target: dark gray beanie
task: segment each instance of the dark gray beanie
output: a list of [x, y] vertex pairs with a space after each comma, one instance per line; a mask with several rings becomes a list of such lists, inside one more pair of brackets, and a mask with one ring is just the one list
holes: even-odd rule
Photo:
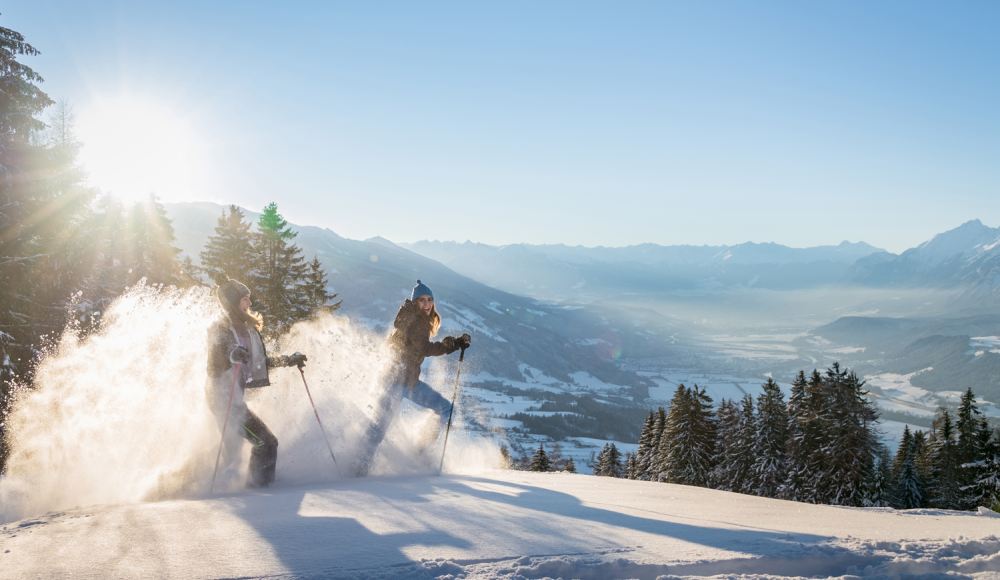
[[217, 287], [217, 296], [222, 306], [227, 310], [236, 310], [242, 297], [250, 294], [249, 288], [243, 284], [235, 280], [229, 280]]

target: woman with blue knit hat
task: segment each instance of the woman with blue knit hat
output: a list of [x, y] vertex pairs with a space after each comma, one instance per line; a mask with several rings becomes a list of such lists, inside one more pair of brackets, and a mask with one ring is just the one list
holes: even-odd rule
[[426, 357], [450, 354], [460, 349], [468, 348], [472, 339], [467, 333], [458, 338], [449, 336], [438, 342], [432, 342], [441, 325], [441, 319], [436, 310], [433, 291], [418, 279], [409, 299], [405, 300], [395, 318], [393, 331], [387, 341], [395, 358], [396, 367], [389, 376], [386, 388], [375, 407], [375, 417], [365, 434], [361, 450], [354, 464], [354, 472], [359, 477], [367, 474], [376, 451], [398, 411], [403, 398], [435, 412], [439, 418], [436, 428], [427, 439], [433, 441], [447, 422], [452, 406], [450, 402], [426, 383], [420, 380], [421, 365]]

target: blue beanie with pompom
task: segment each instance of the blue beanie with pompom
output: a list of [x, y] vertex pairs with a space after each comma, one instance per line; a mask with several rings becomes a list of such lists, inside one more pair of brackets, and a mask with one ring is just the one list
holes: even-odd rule
[[433, 298], [433, 294], [429, 287], [425, 285], [418, 279], [416, 285], [412, 291], [410, 300], [415, 302], [418, 297], [426, 295]]

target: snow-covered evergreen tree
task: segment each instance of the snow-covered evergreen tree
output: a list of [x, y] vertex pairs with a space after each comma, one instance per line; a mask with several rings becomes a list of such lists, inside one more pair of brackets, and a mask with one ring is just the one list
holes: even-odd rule
[[754, 470], [756, 455], [756, 440], [757, 428], [755, 411], [752, 397], [748, 393], [741, 400], [737, 408], [738, 420], [736, 432], [736, 439], [731, 466], [731, 481], [730, 486], [733, 491], [746, 494], [755, 494], [754, 483], [755, 483]]
[[544, 449], [543, 444], [540, 443], [538, 448], [532, 456], [531, 458], [529, 471], [546, 472], [551, 471], [551, 463]]
[[875, 455], [875, 464], [870, 476], [865, 485], [865, 492], [862, 502], [862, 507], [891, 507], [893, 481], [892, 476], [892, 457], [886, 445], [880, 445]]
[[861, 506], [864, 495], [864, 484], [871, 474], [879, 441], [877, 427], [878, 413], [873, 403], [868, 400], [864, 381], [859, 379], [854, 372], [841, 369], [837, 362], [828, 369], [822, 383], [824, 407], [820, 415], [820, 425], [824, 432], [823, 444], [820, 449], [821, 461], [816, 464], [823, 468], [815, 470], [812, 486], [815, 502], [842, 505]]
[[750, 492], [763, 497], [777, 497], [780, 486], [787, 480], [786, 451], [788, 439], [789, 416], [782, 392], [773, 379], [769, 378], [763, 386], [764, 392], [757, 398], [757, 416], [754, 449], [755, 456], [752, 471], [752, 481]]
[[934, 422], [934, 436], [929, 446], [930, 472], [928, 506], [944, 509], [961, 509], [962, 494], [961, 489], [961, 462], [953, 423], [950, 414], [946, 408], [940, 407]]
[[624, 466], [624, 477], [627, 479], [633, 480], [637, 479], [637, 465], [636, 454], [628, 451], [625, 455]]
[[962, 494], [959, 504], [962, 509], [972, 510], [982, 505], [983, 499], [977, 485], [983, 474], [977, 463], [988, 459], [992, 431], [985, 417], [978, 407], [974, 393], [970, 387], [961, 399], [955, 424], [957, 435], [957, 449], [958, 459], [961, 465], [958, 479]]
[[728, 399], [722, 399], [717, 410], [718, 439], [713, 460], [713, 467], [709, 480], [710, 487], [725, 491], [732, 491], [732, 466], [736, 451], [737, 440], [736, 435], [739, 422], [739, 413], [733, 402]]
[[965, 467], [975, 473], [976, 479], [971, 485], [963, 489], [970, 504], [986, 507], [1000, 513], [1000, 431], [996, 431], [986, 445], [983, 452], [983, 459], [969, 464], [965, 464]]
[[649, 441], [649, 447], [645, 454], [639, 457], [639, 470], [640, 474], [639, 479], [646, 481], [659, 481], [660, 472], [658, 467], [662, 464], [660, 452], [663, 432], [666, 426], [667, 416], [666, 410], [662, 407], [659, 407], [655, 415]]
[[712, 400], [704, 389], [699, 391], [697, 385], [689, 389], [680, 384], [675, 394], [667, 418], [659, 449], [659, 481], [706, 487], [713, 467], [713, 459], [717, 435], [716, 419], [712, 405]]
[[652, 445], [653, 439], [653, 430], [656, 419], [656, 413], [651, 410], [644, 421], [640, 434], [638, 445], [635, 455], [635, 469], [630, 479], [634, 479], [641, 480], [645, 479], [649, 468], [651, 456], [654, 449]]
[[892, 474], [893, 483], [891, 499], [891, 506], [900, 509], [914, 509], [924, 506], [926, 485], [926, 480], [922, 470], [918, 465], [921, 456], [924, 452], [924, 435], [922, 431], [912, 433], [906, 425], [898, 449], [893, 461]]
[[[817, 415], [814, 411], [809, 391], [809, 383], [805, 377], [804, 372], [800, 371], [793, 381], [788, 406], [789, 421], [786, 466], [788, 470], [788, 476], [779, 490], [779, 498], [802, 502], [807, 494], [806, 483], [812, 480], [812, 474], [810, 470], [810, 458], [818, 449], [814, 425]], [[818, 372], [813, 372], [814, 383], [818, 378]]]
[[563, 467], [563, 471], [569, 473], [577, 473], [577, 470], [575, 466], [575, 463], [572, 457], [568, 457]]

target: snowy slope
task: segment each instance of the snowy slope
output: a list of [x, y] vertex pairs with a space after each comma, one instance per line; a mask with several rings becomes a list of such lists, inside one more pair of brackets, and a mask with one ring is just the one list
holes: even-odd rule
[[839, 577], [914, 574], [927, 578], [997, 578], [1000, 571], [1000, 519], [994, 515], [925, 510], [852, 509], [792, 503], [691, 487], [575, 475], [488, 471], [479, 473], [352, 480], [306, 486], [280, 486], [264, 492], [154, 503], [77, 508], [8, 523], [0, 531], [0, 576], [7, 578], [222, 578], [335, 579], [570, 578], [595, 579], [722, 576], [732, 578]]

